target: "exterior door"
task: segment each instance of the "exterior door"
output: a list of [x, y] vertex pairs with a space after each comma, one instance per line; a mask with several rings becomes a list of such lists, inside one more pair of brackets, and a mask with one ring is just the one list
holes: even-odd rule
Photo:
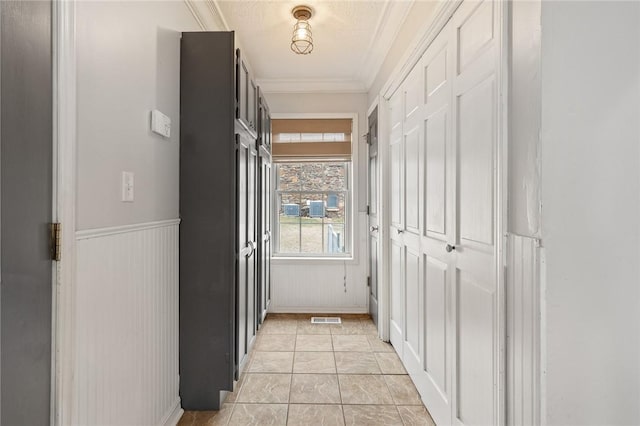
[[369, 277], [368, 281], [369, 287], [369, 312], [374, 323], [378, 325], [378, 263], [380, 243], [379, 238], [378, 202], [379, 186], [378, 178], [379, 174], [378, 139], [378, 111], [377, 107], [368, 118], [369, 129], [368, 136], [369, 140], [368, 171], [368, 196], [369, 214], [368, 218], [369, 230]]
[[52, 263], [49, 250], [49, 223], [52, 218], [52, 79], [51, 1], [1, 1], [0, 6], [1, 79], [0, 92], [0, 160], [1, 278], [0, 291], [0, 372], [1, 392], [0, 423], [4, 425], [43, 425], [51, 422], [52, 275]]

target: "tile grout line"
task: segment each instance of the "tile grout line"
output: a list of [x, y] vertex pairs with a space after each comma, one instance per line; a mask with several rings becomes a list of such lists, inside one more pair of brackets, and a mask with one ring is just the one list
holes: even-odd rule
[[332, 353], [334, 362], [334, 365], [336, 373], [336, 379], [338, 383], [338, 389], [340, 400], [340, 406], [342, 414], [344, 426], [345, 425], [347, 424], [346, 420], [346, 416], [344, 410], [344, 401], [342, 397], [341, 387], [340, 383], [340, 375], [338, 374], [336, 357], [335, 356], [335, 349], [333, 341], [333, 334], [331, 334]]

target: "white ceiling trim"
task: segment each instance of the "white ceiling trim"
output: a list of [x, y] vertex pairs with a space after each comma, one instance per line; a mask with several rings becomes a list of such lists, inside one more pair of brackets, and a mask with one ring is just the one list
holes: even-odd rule
[[229, 27], [224, 17], [220, 11], [218, 4], [215, 0], [184, 0], [188, 8], [203, 31], [229, 31]]
[[257, 79], [256, 83], [264, 93], [366, 93], [367, 89], [361, 80], [339, 80], [319, 79], [315, 80], [307, 79]]
[[386, 0], [384, 9], [374, 31], [374, 35], [369, 46], [367, 55], [361, 65], [358, 77], [362, 80], [367, 89], [371, 87], [391, 47], [407, 17], [415, 0], [401, 1]]

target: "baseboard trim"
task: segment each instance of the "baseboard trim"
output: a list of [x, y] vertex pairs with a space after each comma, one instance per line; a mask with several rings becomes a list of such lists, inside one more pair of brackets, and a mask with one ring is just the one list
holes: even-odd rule
[[165, 426], [176, 426], [179, 421], [183, 415], [184, 411], [181, 406], [181, 400], [178, 396], [175, 405], [166, 417], [163, 422], [160, 423], [160, 425]]
[[367, 307], [353, 307], [349, 308], [329, 307], [283, 307], [271, 306], [268, 312], [276, 314], [277, 313], [297, 313], [338, 314], [367, 314], [368, 312]]
[[126, 233], [152, 229], [177, 225], [180, 223], [180, 219], [172, 219], [166, 220], [149, 222], [119, 226], [81, 230], [76, 232], [76, 240], [82, 240]]

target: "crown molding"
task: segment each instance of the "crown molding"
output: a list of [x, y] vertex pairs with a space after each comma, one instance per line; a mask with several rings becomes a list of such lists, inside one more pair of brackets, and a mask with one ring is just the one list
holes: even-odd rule
[[350, 79], [341, 79], [337, 80], [333, 79], [257, 79], [256, 83], [264, 93], [367, 93], [367, 88], [362, 81]]
[[371, 32], [374, 34], [368, 47], [366, 56], [361, 64], [358, 76], [363, 82], [367, 89], [371, 87], [378, 73], [402, 26], [407, 18], [415, 0], [401, 1], [386, 0], [383, 10], [377, 23], [375, 29]]
[[184, 0], [188, 8], [203, 31], [229, 31], [229, 27], [220, 9], [216, 0]]

